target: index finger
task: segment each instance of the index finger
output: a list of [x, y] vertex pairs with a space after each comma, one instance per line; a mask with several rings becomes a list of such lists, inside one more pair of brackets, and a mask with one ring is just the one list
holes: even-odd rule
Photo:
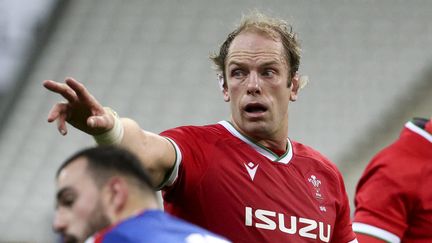
[[43, 82], [43, 86], [47, 89], [58, 94], [59, 94], [65, 98], [68, 102], [72, 103], [76, 101], [77, 97], [77, 96], [74, 90], [69, 87], [68, 85], [51, 80], [44, 80]]
[[73, 89], [79, 99], [86, 102], [94, 103], [98, 103], [96, 100], [90, 93], [83, 84], [79, 82], [72, 78], [67, 78], [66, 81], [65, 81], [67, 85]]

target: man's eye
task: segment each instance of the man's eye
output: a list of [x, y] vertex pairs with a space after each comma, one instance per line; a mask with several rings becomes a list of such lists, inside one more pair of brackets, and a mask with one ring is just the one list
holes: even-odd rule
[[271, 69], [268, 69], [266, 70], [261, 74], [265, 77], [273, 77], [276, 72], [275, 71]]
[[66, 207], [72, 207], [75, 201], [75, 198], [72, 196], [66, 196], [62, 198], [61, 199], [59, 202], [60, 205]]
[[231, 71], [231, 76], [235, 78], [240, 78], [244, 76], [246, 74], [240, 69], [235, 69]]

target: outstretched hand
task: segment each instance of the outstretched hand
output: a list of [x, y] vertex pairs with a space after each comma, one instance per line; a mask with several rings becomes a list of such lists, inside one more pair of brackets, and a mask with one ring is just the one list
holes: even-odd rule
[[91, 135], [97, 135], [105, 132], [114, 127], [114, 118], [112, 114], [105, 111], [103, 107], [89, 92], [84, 85], [72, 78], [66, 78], [65, 83], [61, 83], [50, 80], [45, 80], [42, 85], [47, 89], [55, 93], [59, 94], [66, 99], [67, 102], [61, 102], [54, 105], [48, 115], [48, 122], [52, 122], [57, 121], [57, 128], [62, 135], [66, 135], [67, 131], [66, 122], [80, 130]]

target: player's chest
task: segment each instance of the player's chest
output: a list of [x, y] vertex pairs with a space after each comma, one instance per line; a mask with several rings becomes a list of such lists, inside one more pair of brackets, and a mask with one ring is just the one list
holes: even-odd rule
[[218, 155], [211, 158], [211, 162], [202, 182], [207, 183], [206, 190], [213, 190], [212, 193], [220, 194], [221, 197], [227, 197], [236, 198], [246, 203], [253, 208], [270, 209], [281, 210], [281, 212], [290, 212], [297, 215], [313, 214], [322, 215], [327, 218], [326, 214], [334, 214], [335, 187], [333, 179], [329, 180], [326, 172], [321, 168], [307, 165], [308, 161], [294, 157], [287, 163], [272, 161], [265, 157], [257, 153], [252, 153], [246, 150], [241, 152], [230, 153], [226, 151], [222, 152]]
[[336, 218], [336, 205], [333, 192], [327, 188], [334, 185], [328, 185], [326, 174], [322, 170], [307, 166], [299, 168], [294, 164], [308, 161], [296, 161], [295, 156], [288, 164], [272, 161], [256, 153], [245, 153], [220, 154], [212, 158], [209, 167], [201, 183], [206, 191], [206, 195], [211, 195], [212, 200], [219, 198], [230, 198], [230, 208], [213, 208], [219, 212], [218, 216], [225, 218], [237, 218], [247, 229], [268, 232], [282, 238], [284, 234], [300, 236], [304, 233], [312, 239], [323, 238], [324, 243], [331, 234]]

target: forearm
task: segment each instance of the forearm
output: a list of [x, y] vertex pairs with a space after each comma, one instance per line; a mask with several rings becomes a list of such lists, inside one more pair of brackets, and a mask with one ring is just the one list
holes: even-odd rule
[[114, 126], [108, 131], [100, 135], [93, 136], [99, 145], [117, 145], [123, 147], [136, 155], [140, 160], [152, 179], [155, 187], [162, 183], [168, 171], [170, 171], [175, 162], [175, 150], [169, 141], [158, 135], [141, 129], [139, 125], [134, 120], [127, 118], [119, 118], [116, 113], [109, 109], [106, 110], [113, 115], [114, 121]]
[[165, 177], [167, 171], [170, 171], [175, 162], [175, 150], [168, 140], [156, 134], [142, 130], [136, 122], [127, 118], [122, 118], [121, 120], [124, 130], [124, 135], [120, 145], [137, 155], [142, 162], [143, 165], [150, 174], [154, 182], [155, 186], [159, 185]]

